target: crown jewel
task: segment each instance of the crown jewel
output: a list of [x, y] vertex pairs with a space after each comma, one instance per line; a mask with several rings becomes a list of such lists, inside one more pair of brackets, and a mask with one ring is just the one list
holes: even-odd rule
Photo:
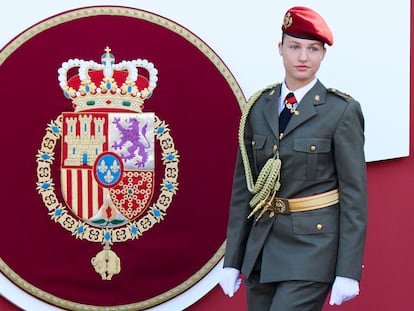
[[[63, 63], [61, 68], [58, 70], [60, 86], [67, 98], [72, 100], [73, 105], [76, 112], [85, 110], [98, 109], [102, 110], [109, 109], [113, 109], [130, 110], [138, 112], [142, 112], [143, 106], [146, 99], [150, 98], [156, 86], [158, 72], [152, 63], [145, 59], [138, 59], [130, 61], [123, 61], [117, 64], [115, 62], [115, 58], [108, 46], [101, 58], [101, 64], [95, 62], [76, 59], [71, 59]], [[73, 68], [78, 68], [77, 74], [73, 73]]]

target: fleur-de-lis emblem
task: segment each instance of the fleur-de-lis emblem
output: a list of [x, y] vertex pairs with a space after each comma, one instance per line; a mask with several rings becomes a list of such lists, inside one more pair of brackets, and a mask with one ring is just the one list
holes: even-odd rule
[[115, 173], [117, 173], [119, 171], [120, 167], [118, 163], [114, 160], [112, 165], [110, 166], [110, 170]]
[[107, 183], [111, 183], [113, 181], [114, 177], [111, 173], [110, 170], [107, 170], [106, 174], [104, 178]]
[[108, 168], [105, 162], [105, 160], [102, 160], [99, 165], [98, 169], [100, 173], [104, 173]]

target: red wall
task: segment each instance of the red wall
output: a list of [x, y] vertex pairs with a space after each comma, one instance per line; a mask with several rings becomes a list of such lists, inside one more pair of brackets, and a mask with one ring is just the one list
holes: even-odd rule
[[[369, 216], [368, 231], [363, 276], [360, 295], [355, 299], [341, 306], [340, 311], [365, 311], [369, 310], [384, 311], [394, 310], [403, 311], [414, 311], [413, 291], [414, 273], [414, 168], [414, 129], [413, 124], [414, 114], [412, 110], [410, 116], [411, 122], [410, 137], [410, 156], [406, 158], [377, 162], [368, 164], [368, 186]], [[245, 311], [245, 296], [243, 286], [231, 300], [223, 294], [217, 285], [212, 291], [188, 309], [188, 311], [225, 311], [232, 310]], [[411, 57], [410, 102], [413, 102], [414, 79], [413, 74], [414, 47], [413, 38], [411, 38]], [[0, 296], [0, 311], [15, 311], [19, 309]], [[337, 308], [326, 305], [324, 311], [337, 310]], [[392, 45], [392, 41], [384, 41], [385, 46]], [[414, 21], [414, 15], [411, 9], [411, 25]], [[378, 86], [380, 90], [386, 89], [384, 80], [384, 86]], [[411, 8], [414, 4], [414, 0], [411, 0]], [[411, 26], [411, 34], [414, 30], [414, 26]], [[388, 143], [384, 140], [384, 149]]]

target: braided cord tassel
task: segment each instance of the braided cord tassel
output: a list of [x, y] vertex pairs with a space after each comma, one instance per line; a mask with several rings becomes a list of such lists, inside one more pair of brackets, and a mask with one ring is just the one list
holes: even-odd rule
[[254, 215], [258, 210], [263, 209], [259, 215], [256, 220], [260, 219], [265, 212], [270, 209], [271, 203], [280, 187], [280, 176], [281, 160], [277, 158], [273, 158], [268, 160], [272, 162], [272, 165], [267, 176], [268, 176], [261, 190], [256, 194], [253, 197], [249, 204], [253, 208], [252, 212], [248, 215], [248, 219]]
[[257, 220], [267, 211], [270, 205], [269, 198], [273, 199], [280, 187], [280, 177], [281, 161], [278, 157], [277, 154], [266, 162], [259, 174], [256, 183], [254, 183], [248, 156], [244, 140], [244, 135], [247, 118], [251, 108], [264, 91], [276, 87], [277, 83], [257, 92], [253, 95], [242, 109], [242, 114], [239, 128], [238, 137], [241, 154], [245, 171], [247, 187], [250, 193], [254, 195], [249, 204], [253, 209], [252, 212], [247, 216], [249, 218], [262, 208], [263, 208]]
[[[268, 160], [272, 164], [270, 168], [267, 173], [267, 177], [265, 181], [264, 182], [262, 187], [258, 193], [254, 195], [250, 202], [250, 206], [253, 208], [261, 201], [262, 201], [268, 198], [272, 191], [275, 187], [276, 182], [279, 180], [281, 163], [280, 159], [276, 158], [276, 159], [273, 158]], [[263, 170], [263, 168], [261, 172], [262, 174]]]
[[246, 147], [244, 141], [244, 135], [247, 118], [251, 108], [259, 97], [260, 97], [265, 90], [271, 89], [277, 86], [279, 84], [273, 84], [255, 93], [242, 108], [242, 115], [240, 121], [238, 136], [239, 145], [244, 166], [246, 178], [247, 187], [249, 192], [253, 193], [258, 192], [253, 188], [255, 187], [251, 170], [247, 153]]

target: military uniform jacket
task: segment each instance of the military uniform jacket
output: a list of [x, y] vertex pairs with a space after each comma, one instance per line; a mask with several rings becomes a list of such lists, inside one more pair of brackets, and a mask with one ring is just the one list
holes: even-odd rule
[[336, 275], [360, 280], [366, 229], [367, 206], [366, 187], [366, 167], [364, 153], [364, 120], [359, 103], [349, 96], [332, 89], [327, 89], [318, 80], [314, 87], [303, 97], [297, 109], [299, 115], [293, 115], [285, 130], [283, 138], [279, 139], [277, 104], [281, 88], [280, 84], [264, 90], [251, 108], [245, 125], [244, 138], [254, 181], [268, 159], [274, 156], [276, 145], [282, 162], [279, 197], [296, 198], [318, 194], [339, 188], [339, 203], [325, 208], [285, 215], [279, 214], [270, 219], [268, 211], [259, 221], [247, 217], [252, 210], [248, 203], [252, 196], [247, 189], [243, 162], [239, 151], [235, 171], [230, 210], [224, 266], [238, 268], [245, 277], [249, 277], [261, 253], [261, 282], [271, 282], [289, 280], [304, 280], [320, 282], [332, 282]]

